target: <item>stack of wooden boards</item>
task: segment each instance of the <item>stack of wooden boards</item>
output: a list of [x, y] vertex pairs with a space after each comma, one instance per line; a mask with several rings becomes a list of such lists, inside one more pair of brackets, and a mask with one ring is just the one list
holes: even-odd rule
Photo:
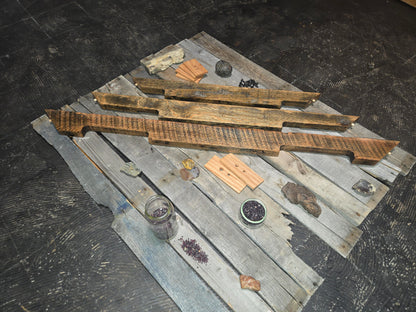
[[196, 59], [192, 59], [182, 63], [176, 70], [176, 77], [180, 78], [184, 80], [190, 81], [195, 83], [199, 83], [201, 80], [208, 72]]
[[[361, 235], [361, 230], [357, 227], [384, 196], [398, 175], [408, 173], [416, 158], [397, 147], [376, 165], [353, 165], [342, 156], [281, 151], [278, 157], [238, 155], [241, 159], [265, 180], [255, 190], [245, 189], [238, 194], [220, 183], [203, 167], [213, 156], [224, 157], [222, 153], [192, 149], [149, 145], [146, 138], [104, 133], [100, 136], [90, 130], [84, 138], [69, 138], [58, 134], [46, 115], [33, 122], [34, 128], [60, 153], [88, 193], [99, 203], [110, 207], [115, 216], [113, 227], [174, 301], [183, 311], [226, 311], [230, 308], [237, 311], [300, 311], [322, 282], [322, 278], [294, 254], [288, 242], [291, 236], [290, 223], [281, 213], [289, 213], [343, 257], [347, 256]], [[197, 58], [209, 72], [203, 82], [220, 85], [238, 85], [240, 80], [252, 78], [259, 82], [260, 88], [298, 90], [235, 52], [204, 32], [189, 40], [184, 40], [177, 45], [185, 50], [186, 59]], [[178, 237], [195, 238], [208, 255], [209, 261], [206, 265], [197, 264], [184, 253], [177, 238], [164, 245], [158, 242], [147, 229], [143, 215], [145, 199], [154, 194], [153, 186], [166, 195], [177, 208], [181, 224]], [[310, 188], [317, 196], [322, 212], [317, 219], [297, 205], [292, 204], [282, 195], [281, 188], [288, 182], [296, 182]], [[247, 228], [238, 220], [237, 214], [242, 201], [253, 197], [261, 200], [268, 207], [268, 216], [263, 227], [254, 230]], [[132, 84], [134, 77], [150, 78], [148, 73], [141, 67], [111, 81], [97, 91], [145, 98], [143, 93]], [[137, 116], [151, 118], [145, 114], [104, 111], [93, 99], [92, 94], [88, 94], [72, 105], [62, 109], [73, 112], [137, 119]], [[342, 133], [325, 130], [289, 129], [293, 132], [328, 134], [341, 137], [362, 136], [372, 138], [380, 138], [357, 123]], [[182, 180], [179, 173], [183, 159], [192, 158], [201, 170], [200, 176], [191, 182]], [[146, 184], [144, 179], [127, 176], [118, 169], [124, 165], [120, 153], [136, 164], [146, 178], [152, 182], [152, 187]], [[239, 274], [251, 275], [262, 282], [262, 288], [259, 294], [240, 289]], [[233, 65], [233, 75], [226, 79], [215, 76], [215, 65], [221, 58]], [[356, 193], [351, 186], [361, 179], [365, 179], [374, 186], [375, 191], [369, 197]], [[323, 103], [317, 102], [302, 109], [307, 112], [338, 114]], [[157, 75], [161, 78], [174, 81], [176, 64]]]
[[[373, 165], [386, 156], [399, 142], [395, 141], [363, 138], [349, 138], [338, 136], [298, 133], [283, 133], [279, 131], [286, 124], [300, 127], [337, 130], [346, 130], [358, 117], [352, 116], [291, 111], [280, 110], [280, 104], [285, 103], [301, 103], [305, 106], [317, 99], [314, 93], [306, 95], [302, 92], [295, 92], [275, 90], [256, 90], [204, 84], [203, 90], [217, 96], [215, 102], [195, 102], [117, 95], [96, 92], [92, 93], [101, 106], [106, 109], [139, 112], [158, 112], [160, 119], [175, 120], [175, 122], [147, 120], [106, 116], [94, 116], [48, 111], [49, 116], [60, 133], [65, 134], [82, 136], [86, 129], [90, 130], [148, 136], [151, 143], [187, 147], [196, 147], [221, 151], [239, 152], [278, 156], [280, 150], [309, 151], [350, 156], [353, 163]], [[134, 78], [135, 83], [143, 92], [159, 93], [174, 86], [183, 89], [190, 89], [189, 84], [153, 79]], [[229, 104], [223, 94], [231, 95], [233, 99], [239, 98], [240, 102]], [[276, 106], [271, 108], [258, 107], [258, 102]], [[194, 87], [193, 98], [197, 95], [199, 90]], [[227, 104], [218, 104], [225, 101]], [[203, 95], [200, 99], [205, 100]]]

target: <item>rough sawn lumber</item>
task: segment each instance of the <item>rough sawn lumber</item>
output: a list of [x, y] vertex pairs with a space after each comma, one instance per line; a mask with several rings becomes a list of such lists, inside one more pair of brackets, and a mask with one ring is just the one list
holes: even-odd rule
[[284, 133], [259, 129], [234, 128], [167, 121], [105, 115], [87, 114], [50, 110], [46, 110], [48, 115], [60, 133], [73, 136], [82, 136], [88, 130], [144, 136], [148, 136], [150, 143], [183, 147], [192, 147], [230, 152], [242, 152], [266, 155], [278, 155], [280, 150], [291, 150], [328, 153], [333, 154], [349, 155], [354, 163], [374, 164], [379, 161], [399, 143], [395, 141], [381, 140], [362, 138], [350, 138], [302, 133]]
[[283, 126], [293, 126], [307, 128], [329, 129], [334, 130], [343, 131], [350, 127], [352, 123], [358, 119], [358, 116], [312, 113], [257, 107], [226, 105], [207, 103], [171, 100], [136, 96], [121, 95], [97, 92], [92, 93], [102, 108], [107, 109], [134, 112], [158, 112], [158, 116], [162, 119], [195, 122], [207, 124], [218, 124], [234, 126], [248, 127], [281, 130]]
[[[135, 77], [133, 81], [144, 93], [157, 94], [164, 94], [165, 90], [170, 89], [191, 89], [202, 90], [201, 95], [207, 94], [206, 100], [222, 101], [226, 103], [243, 105], [256, 106], [275, 107], [280, 108], [282, 104], [294, 106], [305, 107], [318, 99], [320, 94], [312, 92], [289, 91], [270, 89], [258, 89], [208, 84], [198, 84], [185, 82], [156, 79], [139, 78]], [[198, 93], [193, 93], [197, 95]]]

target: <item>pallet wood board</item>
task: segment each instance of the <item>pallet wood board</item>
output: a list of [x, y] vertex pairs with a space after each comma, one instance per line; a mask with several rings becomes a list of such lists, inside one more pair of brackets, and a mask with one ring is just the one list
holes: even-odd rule
[[143, 136], [147, 136], [152, 144], [167, 145], [179, 147], [190, 147], [240, 153], [247, 153], [263, 155], [278, 155], [281, 150], [310, 151], [333, 154], [350, 155], [352, 163], [364, 164], [375, 164], [379, 161], [399, 143], [394, 141], [359, 138], [348, 138], [302, 133], [284, 133], [276, 131], [268, 131], [260, 129], [226, 127], [158, 120], [150, 120], [141, 118], [106, 115], [88, 114], [46, 109], [47, 114], [61, 134], [73, 136], [82, 136], [88, 131], [98, 131]]
[[[259, 106], [279, 108], [284, 104], [288, 104], [294, 106], [306, 107], [319, 98], [319, 93], [294, 91], [289, 91], [269, 89], [268, 90], [248, 88], [243, 88], [232, 86], [209, 84], [202, 83], [197, 84], [179, 81], [150, 80], [145, 78], [132, 77], [134, 82], [144, 93], [153, 94], [165, 94], [165, 90], [180, 89], [188, 89], [195, 90], [197, 96], [200, 91], [199, 95], [206, 100], [222, 101], [226, 103], [233, 104], [253, 106]], [[199, 98], [194, 95], [193, 99]]]
[[134, 112], [157, 112], [160, 119], [172, 120], [208, 124], [212, 124], [281, 130], [283, 126], [292, 126], [308, 128], [328, 129], [339, 131], [344, 131], [352, 125], [358, 118], [358, 116], [311, 113], [296, 111], [255, 107], [241, 106], [235, 106], [197, 102], [171, 100], [111, 94], [98, 92], [94, 92], [93, 95], [98, 102], [104, 109]]

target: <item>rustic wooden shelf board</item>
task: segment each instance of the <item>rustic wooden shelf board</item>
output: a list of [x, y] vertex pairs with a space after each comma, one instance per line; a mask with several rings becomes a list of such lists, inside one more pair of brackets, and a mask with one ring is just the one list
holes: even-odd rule
[[[91, 93], [80, 98], [78, 102], [57, 111], [48, 111], [59, 131], [67, 134], [84, 136], [71, 139], [58, 133], [46, 115], [40, 117], [32, 123], [35, 130], [57, 149], [84, 188], [96, 202], [110, 208], [115, 217], [112, 226], [182, 311], [300, 311], [324, 280], [294, 253], [290, 245], [293, 223], [284, 216], [290, 214], [342, 256], [346, 258], [363, 233], [358, 226], [384, 196], [398, 174], [406, 174], [414, 164], [415, 157], [396, 147], [383, 158], [396, 142], [372, 140], [381, 138], [357, 124], [340, 134], [332, 131], [283, 128], [283, 132], [270, 130], [187, 123], [168, 120], [158, 120], [154, 113], [158, 113], [160, 118], [173, 119], [181, 112], [173, 103], [189, 108], [182, 99], [196, 100], [199, 107], [207, 106], [221, 108], [280, 111], [283, 91], [264, 93], [265, 88], [285, 90], [286, 94], [300, 95], [299, 90], [253, 63], [205, 33], [201, 33], [189, 40], [183, 40], [177, 44], [185, 53], [184, 60], [197, 59], [208, 72], [199, 84], [182, 82], [175, 76], [176, 65], [158, 73], [159, 77], [170, 81], [152, 79], [142, 66], [105, 84], [94, 93], [102, 105], [102, 93], [106, 93], [104, 106], [117, 102], [130, 107], [140, 96], [140, 108], [137, 113], [106, 111], [95, 100]], [[177, 236], [168, 242], [161, 242], [152, 235], [143, 216], [145, 201], [155, 193], [154, 187], [174, 203], [178, 213], [179, 229]], [[253, 188], [244, 187], [238, 194], [203, 167], [212, 158], [227, 161], [231, 156], [212, 150], [212, 146], [223, 151], [243, 151], [237, 159], [256, 174], [256, 179], [244, 181]], [[322, 211], [319, 217], [314, 217], [298, 205], [290, 203], [280, 190], [287, 182], [295, 182], [305, 186], [315, 193]], [[255, 229], [245, 226], [238, 216], [240, 204], [248, 198], [259, 198], [269, 210], [264, 225]], [[358, 164], [365, 159], [377, 165], [353, 165], [346, 156], [317, 154], [305, 152], [280, 151], [280, 146], [290, 150], [296, 145], [308, 150], [299, 140], [309, 140], [309, 145], [321, 148], [329, 133], [335, 144], [345, 144], [342, 148], [334, 146], [332, 153], [347, 154], [353, 150]], [[207, 264], [199, 264], [186, 254], [181, 247], [180, 237], [196, 239], [209, 259]], [[310, 93], [309, 97], [283, 104], [296, 104], [308, 112], [339, 115], [340, 114], [319, 101], [307, 107], [320, 94]], [[192, 158], [200, 171], [199, 177], [191, 181], [184, 181], [180, 175], [183, 159]], [[240, 289], [239, 274], [251, 275], [261, 282], [262, 288], [259, 293]], [[215, 73], [215, 64], [221, 58], [233, 66], [231, 78], [220, 78]], [[360, 178], [369, 181], [375, 192], [367, 197], [356, 192], [351, 188]], [[120, 171], [126, 158], [134, 163], [146, 178], [129, 176]], [[376, 157], [369, 157], [362, 142], [388, 142], [386, 149], [374, 151]], [[259, 88], [246, 91], [236, 87], [241, 79], [247, 80], [252, 78], [259, 82]], [[220, 96], [225, 104], [210, 103], [217, 100], [216, 89], [209, 85], [231, 85], [229, 89], [223, 87]], [[133, 85], [133, 81], [152, 83], [140, 90]], [[226, 100], [225, 90], [232, 90], [237, 100]], [[138, 136], [109, 133], [115, 129], [121, 133], [144, 135]], [[193, 127], [202, 127], [205, 138], [199, 134]], [[142, 91], [159, 94], [150, 99]], [[250, 153], [244, 148], [248, 142], [253, 146]], [[168, 146], [174, 142], [179, 142], [179, 147]], [[155, 146], [149, 143], [169, 144]], [[201, 144], [210, 150], [201, 150]], [[370, 137], [363, 140], [353, 137]], [[172, 100], [163, 99], [163, 94]]]
[[260, 129], [250, 129], [204, 125], [129, 117], [124, 117], [108, 115], [89, 114], [52, 110], [46, 110], [49, 117], [53, 122], [58, 131], [62, 134], [73, 136], [82, 136], [89, 130], [105, 132], [143, 136], [147, 136], [152, 144], [169, 145], [179, 147], [189, 147], [241, 153], [242, 152], [262, 155], [278, 155], [281, 149], [286, 150], [309, 151], [333, 154], [348, 155], [352, 157], [352, 163], [374, 164], [381, 160], [398, 142], [394, 141], [360, 138], [348, 138], [302, 133], [284, 133], [277, 131], [268, 131]]
[[[201, 83], [197, 84], [179, 81], [172, 81], [133, 77], [133, 81], [144, 93], [155, 94], [166, 94], [164, 90], [168, 90], [168, 97], [177, 97], [183, 99], [203, 99], [209, 101], [222, 101], [226, 103], [253, 106], [262, 106], [280, 108], [282, 103], [294, 106], [305, 107], [315, 101], [319, 98], [319, 93], [294, 91], [276, 90], [270, 89], [266, 90], [262, 89], [244, 88], [239, 87], [210, 84]], [[173, 94], [172, 89], [179, 89], [192, 90], [185, 94], [185, 91], [179, 91]]]
[[229, 125], [234, 126], [271, 129], [280, 130], [284, 126], [295, 126], [309, 128], [329, 129], [333, 130], [344, 131], [350, 127], [358, 118], [357, 116], [311, 113], [266, 108], [242, 106], [235, 106], [197, 102], [181, 101], [144, 97], [121, 95], [97, 92], [93, 92], [94, 97], [104, 109], [134, 112], [157, 112], [160, 119], [210, 124]]

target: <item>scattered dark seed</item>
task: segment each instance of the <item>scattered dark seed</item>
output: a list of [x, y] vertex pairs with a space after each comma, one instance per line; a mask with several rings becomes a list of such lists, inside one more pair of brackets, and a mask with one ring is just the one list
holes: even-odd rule
[[167, 213], [168, 209], [169, 208], [164, 207], [163, 208], [159, 208], [157, 209], [152, 213], [152, 217], [158, 218], [161, 217]]
[[254, 221], [258, 221], [262, 219], [265, 215], [265, 210], [262, 204], [256, 201], [252, 200], [246, 202], [243, 206], [243, 212], [246, 217], [250, 220]]
[[254, 79], [250, 79], [246, 81], [245, 82], [242, 78], [239, 84], [239, 87], [245, 87], [254, 88], [258, 88], [258, 84]]
[[207, 263], [208, 261], [208, 255], [203, 251], [202, 251], [200, 246], [196, 241], [195, 239], [188, 239], [184, 240], [183, 238], [179, 238], [182, 243], [181, 247], [185, 252], [186, 254], [190, 256], [196, 261], [199, 263]]

